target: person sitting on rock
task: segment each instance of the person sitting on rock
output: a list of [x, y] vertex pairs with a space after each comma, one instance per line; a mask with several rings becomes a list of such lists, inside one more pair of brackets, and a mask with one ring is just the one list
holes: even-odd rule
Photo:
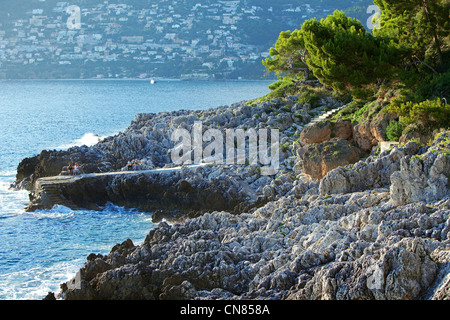
[[133, 165], [131, 161], [128, 161], [127, 166], [126, 165], [127, 170], [131, 171], [133, 169]]
[[133, 170], [137, 171], [138, 169], [139, 171], [139, 162], [136, 158], [134, 161], [133, 168]]
[[75, 163], [74, 167], [73, 168], [73, 174], [75, 175], [79, 175], [81, 173], [80, 170], [78, 163]]
[[72, 164], [69, 164], [68, 168], [67, 169], [69, 175], [72, 175], [73, 173], [74, 166], [73, 168]]

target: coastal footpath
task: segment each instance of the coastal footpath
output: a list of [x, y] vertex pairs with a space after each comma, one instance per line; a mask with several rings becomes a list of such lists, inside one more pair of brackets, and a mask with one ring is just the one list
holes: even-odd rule
[[[172, 173], [113, 175], [104, 174], [96, 186], [87, 178], [76, 188], [60, 189], [63, 196], [83, 208], [108, 201], [125, 206], [145, 206], [155, 212], [154, 218], [159, 226], [149, 232], [143, 244], [137, 246], [129, 239], [115, 246], [108, 255], [91, 254], [74, 279], [61, 285], [61, 292], [54, 294], [60, 299], [285, 299], [289, 300], [340, 299], [398, 300], [403, 299], [450, 299], [450, 131], [440, 131], [426, 146], [411, 140], [380, 153], [378, 144], [386, 141], [385, 133], [391, 114], [371, 122], [357, 123], [344, 120], [310, 122], [327, 111], [345, 107], [341, 102], [330, 97], [324, 97], [314, 106], [300, 103], [297, 96], [221, 107], [204, 111], [183, 111], [155, 114], [139, 114], [125, 132], [109, 138], [92, 147], [77, 147], [64, 151], [44, 151], [38, 156], [23, 160], [19, 166], [15, 187], [30, 190], [31, 207], [45, 204], [42, 180], [59, 175], [63, 166], [70, 162], [79, 162], [85, 174], [120, 172], [129, 159], [139, 159], [143, 170], [172, 169]], [[177, 166], [171, 163], [169, 154], [176, 145], [170, 138], [175, 129], [190, 129], [196, 121], [202, 121], [203, 129], [276, 128], [280, 131], [280, 168], [274, 176], [264, 176], [257, 165], [225, 165]]]

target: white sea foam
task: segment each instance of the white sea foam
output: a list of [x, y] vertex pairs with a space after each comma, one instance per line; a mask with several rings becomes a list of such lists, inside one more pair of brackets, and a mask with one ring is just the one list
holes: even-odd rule
[[10, 187], [10, 183], [6, 182], [8, 181], [0, 180], [0, 192], [4, 192], [8, 191]]
[[48, 292], [53, 292], [58, 293], [60, 284], [68, 281], [73, 278], [76, 273], [83, 265], [83, 258], [68, 262], [61, 262], [45, 268], [41, 267], [31, 268], [33, 269], [22, 270], [4, 274], [0, 274], [0, 299], [17, 300], [40, 300], [47, 295]]
[[15, 177], [16, 173], [16, 171], [14, 170], [0, 170], [0, 178], [2, 180], [1, 178], [11, 178]]
[[23, 208], [28, 204], [29, 200], [28, 191], [23, 190], [21, 191], [16, 191], [10, 190], [11, 183], [13, 180], [8, 181], [9, 179], [4, 177], [8, 175], [2, 175], [2, 172], [0, 172], [0, 217], [2, 217], [19, 214], [23, 213]]
[[57, 207], [59, 208], [54, 208], [48, 211], [46, 211], [48, 210], [31, 212], [27, 213], [29, 216], [33, 216], [37, 219], [59, 219], [72, 218], [76, 215], [73, 211], [68, 208], [60, 206]]
[[85, 145], [88, 146], [92, 146], [96, 144], [104, 139], [104, 137], [98, 135], [93, 133], [86, 133], [80, 138], [75, 140], [70, 143], [61, 145], [55, 149], [66, 149], [77, 146], [81, 146]]

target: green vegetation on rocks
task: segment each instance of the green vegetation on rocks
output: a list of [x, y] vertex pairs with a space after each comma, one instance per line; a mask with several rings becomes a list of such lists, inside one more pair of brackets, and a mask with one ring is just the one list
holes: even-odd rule
[[[383, 121], [384, 137], [397, 141], [415, 134], [425, 136], [430, 140], [436, 130], [449, 128], [450, 110], [450, 23], [448, 19], [450, 2], [441, 0], [424, 1], [412, 0], [375, 0], [375, 4], [381, 9], [380, 24], [372, 33], [366, 30], [360, 21], [346, 16], [344, 12], [337, 11], [322, 20], [312, 19], [306, 21], [296, 30], [282, 32], [271, 53], [271, 57], [262, 61], [268, 71], [277, 74], [280, 80], [273, 88], [272, 94], [280, 96], [288, 87], [290, 92], [295, 91], [295, 86], [307, 87], [307, 79], [317, 79], [328, 93], [339, 94], [343, 102], [347, 104], [339, 113], [333, 116], [332, 121], [349, 120], [356, 125], [364, 122], [375, 121]], [[310, 96], [307, 89], [298, 89], [309, 103], [314, 104], [315, 96]]]
[[387, 127], [386, 132], [387, 137], [389, 141], [398, 141], [400, 138], [403, 132], [404, 128], [404, 124], [398, 121], [391, 121]]

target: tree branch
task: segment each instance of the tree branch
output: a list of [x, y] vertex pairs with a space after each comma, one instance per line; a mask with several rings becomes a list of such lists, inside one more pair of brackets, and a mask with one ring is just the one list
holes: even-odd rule
[[439, 75], [439, 73], [432, 67], [424, 61], [420, 60], [416, 55], [415, 57], [413, 57], [417, 60], [413, 62], [417, 64], [422, 64], [429, 68], [431, 71], [437, 75]]

